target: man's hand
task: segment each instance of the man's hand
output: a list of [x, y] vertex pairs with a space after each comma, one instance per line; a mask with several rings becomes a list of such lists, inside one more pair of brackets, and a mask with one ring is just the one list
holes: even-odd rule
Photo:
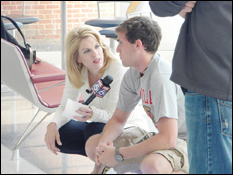
[[[107, 153], [104, 155], [103, 154], [106, 152], [108, 147], [113, 148], [114, 148], [114, 156], [112, 156], [111, 160], [115, 159], [115, 149], [113, 146], [113, 142], [116, 138], [121, 135], [124, 129], [124, 126], [126, 122], [130, 115], [130, 112], [125, 112], [120, 110], [117, 107], [112, 117], [107, 123], [104, 128], [103, 132], [101, 134], [101, 138], [100, 138], [95, 151], [95, 163], [98, 165], [100, 165], [100, 163], [107, 161], [109, 161], [110, 160], [106, 160], [104, 161], [103, 158], [105, 156], [106, 156], [109, 154]], [[101, 157], [102, 155], [104, 156], [102, 158]], [[117, 162], [118, 161], [114, 162], [117, 163]], [[106, 148], [106, 151], [105, 150]]]
[[100, 157], [104, 152], [104, 147], [107, 146], [113, 146], [113, 142], [111, 141], [103, 142], [101, 140], [96, 148], [95, 155], [95, 161], [97, 165], [100, 165], [101, 162], [99, 158], [100, 158]]
[[113, 146], [113, 142], [110, 142], [109, 140], [108, 145], [103, 145], [96, 148], [96, 152], [100, 153], [99, 155], [98, 153], [99, 159], [99, 160], [102, 164], [110, 167], [114, 167], [118, 163], [115, 159], [115, 149], [117, 149]]
[[192, 9], [195, 5], [196, 1], [189, 1], [189, 3], [188, 1], [180, 12], [179, 15], [184, 18], [186, 18], [186, 14], [192, 12]]

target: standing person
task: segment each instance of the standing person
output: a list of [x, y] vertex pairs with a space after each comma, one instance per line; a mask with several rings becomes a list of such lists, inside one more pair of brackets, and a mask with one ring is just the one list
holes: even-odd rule
[[[116, 103], [118, 99], [120, 84], [126, 70], [119, 61], [118, 59], [114, 58], [108, 47], [107, 47], [98, 31], [91, 27], [87, 26], [80, 26], [73, 29], [67, 34], [66, 43], [66, 66], [67, 74], [65, 82], [65, 87], [61, 103], [56, 112], [54, 117], [47, 127], [47, 131], [44, 139], [49, 150], [55, 154], [59, 152], [70, 154], [77, 154], [86, 156], [85, 147], [86, 140], [93, 135], [101, 132], [105, 124], [111, 117], [116, 107]], [[75, 116], [73, 118], [79, 121], [72, 120], [62, 117], [62, 114], [65, 108], [68, 99], [77, 101], [81, 93], [85, 101], [91, 96], [86, 91], [86, 89], [90, 89], [97, 80], [106, 76], [107, 75], [113, 76], [113, 80], [110, 91], [102, 98], [95, 98], [88, 109], [80, 107], [76, 112], [79, 114], [86, 116], [84, 118]], [[148, 130], [146, 120], [138, 120], [139, 116], [135, 115], [131, 115], [131, 122], [126, 123], [129, 126], [135, 125]]]
[[190, 173], [197, 174], [199, 173], [204, 174], [210, 173], [219, 174], [232, 174], [232, 1], [154, 1], [150, 1], [149, 4], [154, 14], [161, 17], [168, 16], [173, 16], [179, 13], [186, 18], [181, 28], [178, 40], [176, 46], [173, 59], [173, 68], [171, 80], [183, 87], [185, 94], [185, 102], [186, 120], [187, 134], [188, 152], [190, 168]]
[[[121, 84], [119, 98], [116, 109], [112, 117], [106, 124], [102, 133], [94, 136], [90, 137], [86, 144], [86, 148], [87, 154], [91, 160], [96, 161], [97, 165], [102, 164], [113, 167], [116, 172], [120, 173], [124, 173], [128, 171], [132, 171], [141, 170], [141, 172], [146, 174], [163, 173], [188, 173], [188, 167], [186, 139], [185, 117], [184, 112], [184, 98], [181, 87], [169, 80], [171, 73], [171, 65], [156, 53], [162, 37], [160, 28], [156, 22], [147, 17], [140, 16], [131, 18], [120, 24], [115, 30], [118, 35], [117, 41], [118, 41], [117, 51], [120, 55], [123, 65], [130, 68], [125, 74]], [[144, 108], [157, 128], [159, 133], [141, 142], [131, 146], [128, 142], [123, 144], [116, 148], [115, 145], [120, 141], [124, 140], [119, 138], [128, 136], [123, 131], [124, 126], [130, 114], [141, 98]], [[114, 147], [112, 142], [114, 140]], [[132, 166], [136, 164], [139, 166]]]

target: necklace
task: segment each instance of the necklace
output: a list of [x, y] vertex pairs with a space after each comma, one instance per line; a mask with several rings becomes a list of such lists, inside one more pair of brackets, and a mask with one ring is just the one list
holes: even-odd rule
[[140, 75], [139, 78], [141, 78], [144, 74], [148, 67], [146, 67], [141, 73], [140, 71]]

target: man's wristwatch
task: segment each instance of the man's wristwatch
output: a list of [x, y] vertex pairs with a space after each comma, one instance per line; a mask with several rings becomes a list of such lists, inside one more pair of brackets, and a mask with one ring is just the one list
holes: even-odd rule
[[119, 162], [125, 161], [124, 160], [123, 156], [119, 153], [119, 148], [121, 147], [116, 147], [115, 152], [115, 160]]

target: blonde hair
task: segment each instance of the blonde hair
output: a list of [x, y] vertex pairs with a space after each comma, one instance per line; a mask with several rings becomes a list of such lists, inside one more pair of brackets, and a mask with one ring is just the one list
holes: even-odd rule
[[100, 71], [98, 72], [103, 73], [110, 65], [112, 60], [115, 59], [113, 55], [107, 46], [104, 42], [101, 35], [100, 35], [98, 31], [93, 28], [89, 26], [83, 25], [85, 26], [81, 26], [71, 29], [68, 33], [66, 37], [66, 71], [70, 82], [72, 86], [78, 89], [80, 89], [84, 84], [83, 79], [82, 72], [85, 67], [82, 63], [79, 63], [75, 60], [77, 60], [79, 54], [78, 51], [81, 40], [87, 37], [94, 37], [98, 42], [102, 48], [103, 50], [104, 60], [104, 64]]

